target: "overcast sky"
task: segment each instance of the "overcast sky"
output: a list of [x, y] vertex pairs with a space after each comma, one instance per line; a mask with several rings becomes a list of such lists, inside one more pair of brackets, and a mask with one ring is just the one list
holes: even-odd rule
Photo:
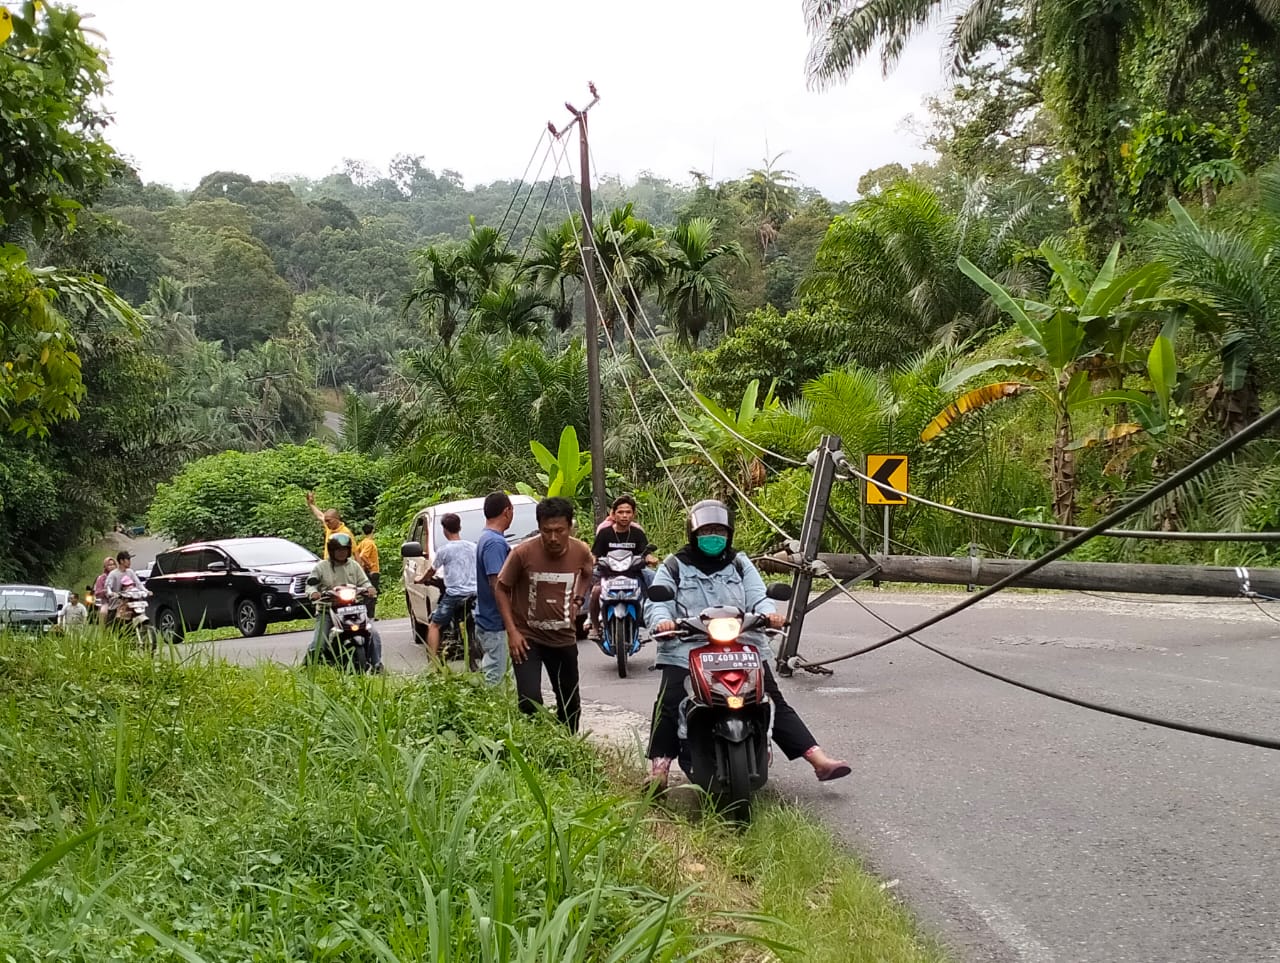
[[890, 161], [910, 163], [927, 156], [915, 136], [902, 128], [906, 115], [921, 114], [921, 99], [943, 87], [938, 42], [919, 41], [886, 81], [875, 63], [866, 65], [843, 87], [822, 94], [806, 91], [803, 70], [807, 45], [800, 0], [487, 0], [386, 0], [361, 6], [324, 0], [82, 0], [77, 5], [104, 36], [112, 58], [111, 143], [135, 161], [144, 178], [188, 188], [212, 170], [235, 170], [260, 179], [289, 174], [323, 177], [349, 156], [384, 166], [395, 152], [422, 154], [427, 167], [458, 169], [469, 184], [520, 175], [546, 120], [566, 121], [563, 101], [585, 102], [587, 80], [595, 81], [603, 100], [591, 113], [593, 153], [601, 170], [629, 177], [644, 169], [681, 181], [693, 167], [726, 179], [759, 164], [766, 150], [788, 152], [779, 164], [834, 199], [850, 199], [862, 172]]

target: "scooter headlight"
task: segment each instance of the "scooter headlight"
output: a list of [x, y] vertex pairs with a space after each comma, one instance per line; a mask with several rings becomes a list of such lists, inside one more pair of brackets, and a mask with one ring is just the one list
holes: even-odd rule
[[707, 636], [714, 642], [722, 644], [728, 644], [737, 640], [741, 632], [742, 624], [740, 620], [735, 618], [713, 618], [706, 623]]
[[335, 590], [334, 594], [337, 600], [344, 604], [350, 604], [354, 602], [356, 597], [356, 591], [352, 588], [343, 587]]

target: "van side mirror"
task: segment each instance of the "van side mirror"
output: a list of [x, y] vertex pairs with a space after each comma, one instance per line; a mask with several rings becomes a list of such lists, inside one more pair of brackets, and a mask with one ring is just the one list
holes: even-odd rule
[[206, 570], [210, 572], [222, 572], [227, 570], [227, 563], [223, 561], [211, 561], [206, 566]]
[[647, 591], [647, 596], [650, 600], [658, 602], [672, 602], [676, 596], [670, 587], [662, 585], [653, 585]]
[[424, 555], [423, 547], [420, 541], [407, 541], [402, 544], [401, 549], [401, 558], [422, 558]]
[[792, 585], [784, 582], [777, 582], [768, 586], [766, 593], [767, 597], [776, 601], [788, 601], [792, 598], [793, 592]]

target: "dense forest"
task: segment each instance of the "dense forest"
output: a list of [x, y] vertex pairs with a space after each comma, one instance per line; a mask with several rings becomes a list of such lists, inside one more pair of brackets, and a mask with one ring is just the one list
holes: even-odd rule
[[[777, 153], [734, 179], [601, 178], [594, 188], [595, 276], [585, 277], [576, 181], [549, 139], [539, 145], [551, 175], [467, 187], [462, 174], [405, 153], [381, 168], [350, 160], [322, 179], [269, 182], [215, 170], [189, 192], [146, 183], [111, 149], [109, 119], [99, 106], [109, 67], [70, 7], [25, 5], [0, 40], [0, 552], [0, 577], [42, 577], [94, 533], [143, 518], [177, 538], [305, 530], [304, 488], [397, 535], [407, 513], [430, 498], [576, 480], [583, 463], [565, 428], [587, 439], [584, 291], [600, 303], [609, 492], [636, 491], [649, 529], [678, 539], [680, 500], [718, 493], [739, 503], [739, 544], [757, 550], [798, 529], [809, 482], [802, 460], [823, 433], [840, 434], [850, 456], [886, 450], [912, 455], [912, 491], [966, 508], [1026, 520], [1088, 522], [1245, 424], [1277, 399], [1280, 295], [1272, 260], [1280, 253], [1280, 15], [1260, 0], [1008, 0], [963, 5], [950, 42], [951, 86], [926, 105], [925, 136], [937, 159], [910, 169], [894, 164], [855, 176], [849, 204], [805, 187]], [[1274, 528], [1280, 521], [1280, 464], [1274, 442], [1254, 445], [1191, 488], [1148, 509], [1142, 528], [1221, 530]], [[942, 3], [810, 3], [811, 83], [836, 84], [863, 60], [879, 56], [888, 79], [905, 41]], [[894, 516], [896, 551], [1027, 555], [1049, 544], [1047, 533], [982, 524], [910, 506]], [[1106, 542], [1083, 550], [1087, 557], [1203, 558], [1209, 549]], [[839, 485], [832, 504], [848, 520], [858, 517], [858, 489]], [[1258, 561], [1261, 549], [1218, 549], [1217, 561]], [[337, 431], [324, 426], [325, 407], [342, 409]]]

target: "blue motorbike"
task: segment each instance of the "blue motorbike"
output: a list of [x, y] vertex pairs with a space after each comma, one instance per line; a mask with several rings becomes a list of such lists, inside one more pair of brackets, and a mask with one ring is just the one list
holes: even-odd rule
[[628, 659], [638, 654], [642, 644], [641, 629], [643, 625], [643, 585], [641, 577], [645, 564], [644, 556], [634, 554], [626, 549], [614, 549], [598, 560], [597, 565], [601, 572], [600, 601], [601, 624], [600, 643], [605, 654], [615, 658], [619, 677], [626, 678]]

